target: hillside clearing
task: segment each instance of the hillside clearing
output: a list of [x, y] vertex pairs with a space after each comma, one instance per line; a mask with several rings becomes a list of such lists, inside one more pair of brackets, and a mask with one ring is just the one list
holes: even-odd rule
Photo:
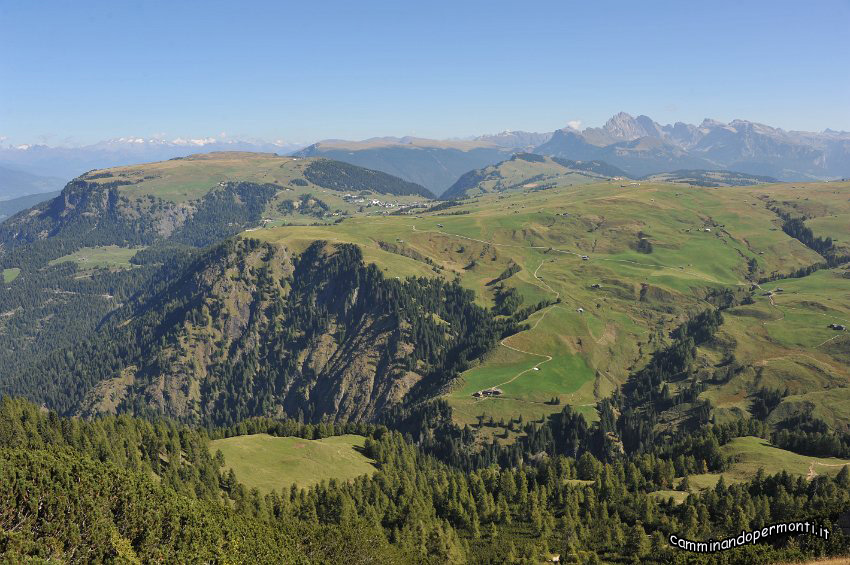
[[3, 270], [3, 282], [7, 284], [12, 282], [19, 276], [20, 272], [20, 268], [8, 268]]
[[[815, 457], [798, 454], [772, 446], [762, 438], [750, 436], [735, 438], [721, 448], [724, 455], [732, 457], [733, 461], [729, 470], [721, 473], [727, 484], [750, 480], [761, 467], [768, 476], [783, 471], [810, 479], [820, 474], [835, 475], [846, 465], [850, 465], [850, 460]], [[693, 490], [712, 488], [717, 482], [721, 474], [707, 473], [698, 475], [691, 475], [688, 479]]]
[[354, 435], [333, 436], [319, 440], [310, 440], [294, 437], [276, 437], [265, 434], [255, 434], [211, 441], [210, 451], [220, 450], [225, 457], [226, 467], [233, 469], [238, 480], [250, 488], [256, 488], [264, 493], [289, 487], [293, 483], [302, 488], [330, 479], [349, 480], [361, 475], [374, 473], [376, 469], [372, 461], [360, 453], [366, 439], [362, 436]]

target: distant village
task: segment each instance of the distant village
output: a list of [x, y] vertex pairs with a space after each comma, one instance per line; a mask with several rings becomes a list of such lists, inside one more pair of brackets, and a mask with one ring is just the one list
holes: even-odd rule
[[431, 206], [431, 202], [414, 202], [404, 203], [396, 201], [386, 201], [357, 194], [346, 193], [342, 197], [345, 202], [353, 204], [358, 204], [367, 207], [377, 207], [389, 209], [423, 208]]

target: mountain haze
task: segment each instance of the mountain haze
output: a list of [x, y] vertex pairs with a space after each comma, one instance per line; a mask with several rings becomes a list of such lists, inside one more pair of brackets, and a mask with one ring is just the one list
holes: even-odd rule
[[41, 144], [0, 147], [0, 166], [6, 166], [38, 175], [44, 175], [68, 180], [91, 170], [153, 162], [200, 153], [219, 151], [238, 151], [286, 154], [300, 148], [299, 144], [218, 138], [178, 139], [171, 140], [133, 137], [125, 137], [102, 141], [98, 143], [76, 147], [53, 147]]
[[512, 147], [507, 147], [488, 140], [461, 141], [455, 140], [441, 141], [412, 138], [379, 138], [360, 142], [330, 141], [317, 143], [295, 153], [295, 155], [305, 157], [324, 157], [386, 172], [426, 187], [435, 194], [440, 195], [467, 171], [489, 165], [506, 159], [514, 151]]
[[755, 175], [774, 177], [783, 180], [800, 180], [826, 178], [842, 178], [850, 175], [850, 133], [827, 130], [820, 133], [788, 131], [744, 120], [735, 120], [727, 124], [707, 119], [698, 126], [679, 122], [672, 125], [661, 125], [645, 115], [634, 117], [621, 111], [599, 128], [587, 128], [581, 131], [568, 127], [554, 132], [550, 140], [534, 148], [536, 153], [582, 160], [599, 159], [621, 168], [633, 175], [640, 176], [679, 169], [732, 170]]
[[63, 182], [60, 178], [52, 177], [47, 177], [16, 169], [0, 166], [0, 202], [11, 199], [41, 193], [46, 193], [61, 189]]

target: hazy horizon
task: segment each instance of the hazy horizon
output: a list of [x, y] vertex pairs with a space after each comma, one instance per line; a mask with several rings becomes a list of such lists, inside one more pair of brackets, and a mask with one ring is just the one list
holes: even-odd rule
[[[365, 137], [352, 138], [329, 137], [320, 139], [298, 140], [284, 138], [270, 139], [236, 135], [221, 132], [217, 135], [188, 135], [168, 136], [164, 134], [155, 134], [150, 137], [127, 135], [99, 139], [92, 142], [62, 143], [44, 143], [38, 142], [13, 144], [4, 138], [0, 138], [0, 147], [20, 149], [41, 145], [54, 148], [77, 148], [111, 142], [161, 142], [179, 145], [203, 147], [207, 145], [231, 143], [249, 143], [284, 147], [304, 147], [324, 141], [367, 141], [371, 139], [392, 138], [399, 139], [424, 137], [410, 134], [394, 135], [376, 133]], [[445, 137], [424, 138], [445, 141], [461, 141], [513, 132], [550, 133], [556, 130], [571, 127], [575, 129], [600, 128], [605, 125], [607, 119], [598, 123], [586, 124], [578, 120], [572, 120], [568, 123], [551, 128], [537, 131], [527, 129], [494, 129], [490, 131]], [[693, 121], [677, 120], [673, 122], [658, 122], [662, 125], [672, 125], [678, 121], [698, 126], [705, 120], [713, 120], [727, 124], [737, 120], [742, 120], [765, 125], [788, 131], [819, 133], [828, 130], [844, 133], [850, 133], [845, 130], [827, 127], [820, 130], [790, 129], [775, 124], [758, 122], [742, 117], [724, 120], [707, 116], [702, 119]], [[636, 118], [644, 113], [624, 112]], [[620, 112], [613, 112], [612, 117]]]

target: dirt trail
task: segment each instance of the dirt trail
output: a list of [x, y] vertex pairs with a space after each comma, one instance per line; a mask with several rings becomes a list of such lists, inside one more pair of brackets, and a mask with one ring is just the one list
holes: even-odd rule
[[[500, 345], [517, 352], [544, 358], [544, 360], [536, 364], [530, 368], [522, 371], [507, 381], [496, 385], [491, 388], [497, 388], [509, 384], [521, 376], [538, 368], [542, 365], [552, 360], [553, 356], [528, 351], [517, 348], [506, 343], [507, 340], [515, 336], [509, 336], [500, 341]], [[545, 262], [545, 258], [532, 274], [532, 275], [537, 282], [537, 286], [555, 294], [555, 300], [560, 299], [560, 292], [556, 291], [538, 277], [537, 273]], [[546, 316], [557, 305], [549, 305], [543, 312], [533, 326], [525, 331], [531, 331], [535, 329]]]
[[815, 465], [819, 465], [827, 467], [843, 467], [847, 465], [843, 463], [839, 464], [829, 464], [816, 461], [811, 461], [808, 471], [807, 476], [807, 480], [811, 480], [815, 478], [818, 474], [814, 469]]

